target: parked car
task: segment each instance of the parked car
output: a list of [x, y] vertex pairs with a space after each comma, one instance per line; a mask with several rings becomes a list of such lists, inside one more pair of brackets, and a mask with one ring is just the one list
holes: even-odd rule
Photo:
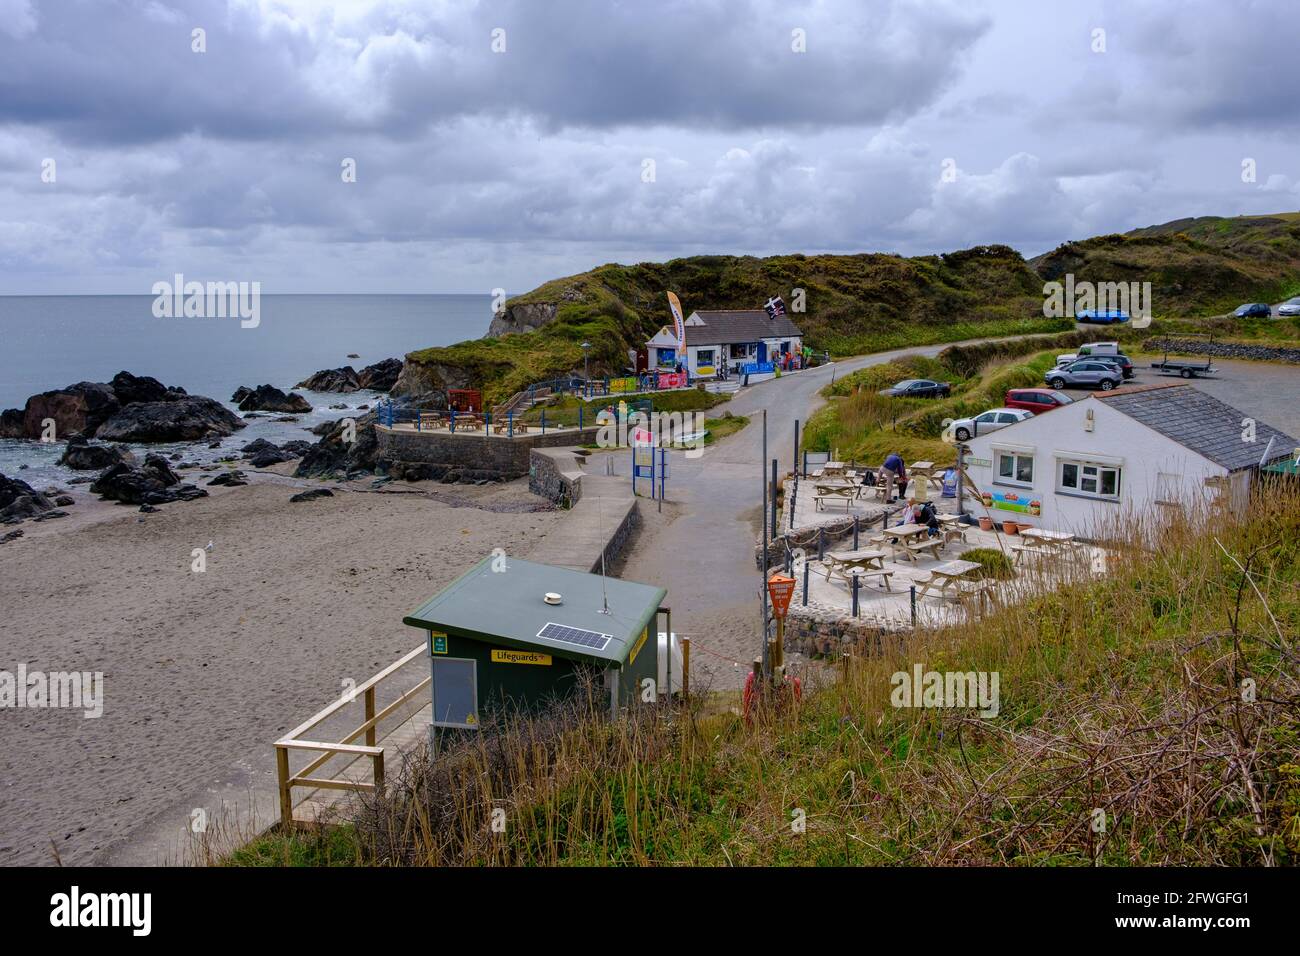
[[1082, 352], [1075, 354], [1065, 354], [1057, 356], [1057, 367], [1065, 367], [1085, 359], [1115, 366], [1121, 373], [1124, 378], [1133, 378], [1135, 367], [1130, 359], [1123, 355], [1088, 355]]
[[1021, 388], [1008, 390], [1004, 397], [1004, 405], [1009, 408], [1029, 411], [1034, 414], [1040, 414], [1074, 402], [1069, 396], [1046, 388]]
[[1130, 321], [1130, 316], [1122, 310], [1081, 310], [1074, 315], [1077, 322], [1099, 324], [1124, 323]]
[[1288, 317], [1300, 315], [1300, 297], [1296, 297], [1288, 300], [1279, 306], [1277, 310], [1278, 316], [1286, 316]]
[[1061, 389], [1070, 386], [1096, 386], [1104, 390], [1111, 390], [1122, 383], [1123, 375], [1117, 366], [1098, 359], [1086, 359], [1064, 366], [1059, 366], [1046, 372], [1044, 377], [1047, 384], [1054, 389]]
[[1250, 303], [1242, 305], [1235, 310], [1234, 316], [1239, 318], [1256, 317], [1271, 317], [1272, 311], [1270, 305], [1266, 303]]
[[989, 410], [977, 416], [955, 420], [947, 430], [957, 441], [966, 441], [973, 437], [990, 432], [1033, 417], [1032, 411], [1007, 407]]
[[1118, 341], [1099, 341], [1082, 344], [1077, 351], [1078, 357], [1107, 356], [1118, 356], [1122, 353]]
[[900, 381], [890, 388], [881, 390], [878, 394], [895, 397], [922, 398], [933, 397], [945, 397], [950, 395], [951, 387], [949, 383], [941, 383], [930, 380], [912, 379]]

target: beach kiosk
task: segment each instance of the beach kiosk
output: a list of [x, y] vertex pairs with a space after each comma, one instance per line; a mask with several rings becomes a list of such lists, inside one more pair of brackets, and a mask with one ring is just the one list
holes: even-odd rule
[[403, 619], [405, 624], [424, 630], [430, 659], [434, 736], [443, 730], [474, 731], [491, 712], [535, 712], [576, 689], [584, 673], [598, 680], [608, 695], [611, 716], [643, 697], [646, 679], [655, 680], [659, 669], [658, 615], [669, 611], [661, 606], [666, 589], [495, 554], [487, 557]]

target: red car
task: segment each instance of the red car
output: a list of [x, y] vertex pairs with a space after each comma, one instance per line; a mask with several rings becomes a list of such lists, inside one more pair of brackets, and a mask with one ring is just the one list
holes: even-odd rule
[[1019, 388], [1007, 390], [1004, 400], [1004, 407], [1028, 410], [1036, 415], [1072, 403], [1072, 399], [1067, 395], [1049, 388]]

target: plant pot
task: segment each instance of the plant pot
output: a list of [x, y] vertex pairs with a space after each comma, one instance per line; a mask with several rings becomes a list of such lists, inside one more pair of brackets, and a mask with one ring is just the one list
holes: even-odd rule
[[978, 519], [980, 529], [984, 531], [992, 531], [994, 527], [992, 519], [986, 516], [983, 516]]
[[1018, 525], [1016, 521], [1012, 520], [1004, 520], [1002, 523], [1003, 532], [1008, 535], [1013, 535], [1017, 534]]

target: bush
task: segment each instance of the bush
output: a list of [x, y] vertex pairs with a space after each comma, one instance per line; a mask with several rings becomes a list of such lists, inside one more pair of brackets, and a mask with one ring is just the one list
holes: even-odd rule
[[992, 548], [974, 548], [962, 553], [960, 558], [978, 563], [982, 566], [982, 578], [1008, 579], [1014, 576], [1011, 560], [1000, 550]]

